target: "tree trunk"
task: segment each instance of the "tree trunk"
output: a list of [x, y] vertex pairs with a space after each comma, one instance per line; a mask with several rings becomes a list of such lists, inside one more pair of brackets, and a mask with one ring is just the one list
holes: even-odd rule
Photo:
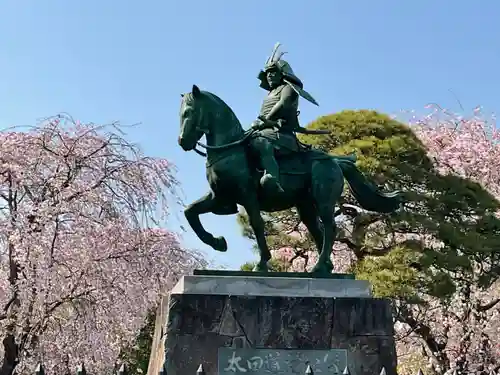
[[5, 307], [6, 314], [6, 318], [10, 320], [6, 328], [5, 336], [3, 340], [4, 355], [1, 367], [0, 368], [0, 375], [12, 375], [19, 361], [19, 347], [15, 340], [16, 325], [20, 303], [17, 284], [19, 273], [19, 265], [15, 258], [13, 243], [9, 243], [8, 247], [9, 265], [9, 283], [13, 292], [12, 298]]
[[18, 363], [18, 346], [15, 341], [15, 337], [10, 333], [6, 335], [3, 341], [4, 353], [2, 364], [0, 368], [0, 375], [12, 375]]

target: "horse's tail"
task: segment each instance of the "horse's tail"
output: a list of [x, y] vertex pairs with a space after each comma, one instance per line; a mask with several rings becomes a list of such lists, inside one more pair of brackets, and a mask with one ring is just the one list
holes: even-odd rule
[[385, 213], [390, 213], [398, 209], [403, 201], [401, 192], [397, 191], [389, 193], [384, 193], [364, 176], [362, 172], [355, 166], [355, 156], [345, 156], [343, 157], [333, 157], [340, 167], [353, 195], [363, 209], [376, 212]]

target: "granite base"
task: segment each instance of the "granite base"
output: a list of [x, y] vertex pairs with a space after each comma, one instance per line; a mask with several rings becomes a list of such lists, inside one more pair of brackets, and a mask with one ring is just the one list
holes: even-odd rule
[[[185, 276], [171, 292], [168, 302], [168, 315], [164, 324], [162, 348], [165, 353], [164, 367], [168, 375], [194, 375], [199, 364], [203, 364], [207, 375], [226, 374], [221, 367], [228, 359], [228, 353], [243, 358], [242, 367], [254, 375], [303, 373], [307, 364], [319, 368], [324, 365], [309, 358], [320, 355], [326, 359], [329, 354], [342, 357], [344, 352], [345, 361], [341, 358], [329, 365], [329, 373], [342, 373], [346, 362], [352, 375], [378, 375], [383, 366], [388, 375], [396, 375], [396, 358], [391, 305], [389, 300], [372, 298], [368, 285], [358, 280], [323, 280], [322, 288], [314, 290], [316, 279], [305, 279], [309, 289], [303, 287], [299, 293], [295, 288], [296, 280], [279, 280], [270, 285], [268, 280], [249, 280], [231, 281], [223, 277], [216, 277], [221, 280], [194, 279], [202, 276]], [[283, 362], [272, 370], [251, 367], [250, 358], [260, 358], [262, 368], [262, 353], [274, 353], [283, 358], [291, 358], [290, 350], [301, 351], [296, 357], [304, 358], [301, 363], [296, 363], [285, 372]], [[355, 281], [359, 287], [347, 286], [346, 281]], [[308, 292], [314, 296], [303, 296]], [[355, 291], [349, 296], [349, 290]]]
[[294, 297], [323, 297], [327, 298], [346, 297], [372, 297], [371, 287], [368, 281], [363, 280], [341, 279], [307, 278], [282, 277], [228, 276], [218, 276], [190, 275], [182, 278], [172, 290], [170, 294], [202, 294], [236, 296], [271, 296]]

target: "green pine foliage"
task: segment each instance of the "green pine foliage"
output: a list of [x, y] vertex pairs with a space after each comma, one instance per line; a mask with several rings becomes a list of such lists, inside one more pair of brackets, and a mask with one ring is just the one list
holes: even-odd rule
[[154, 332], [156, 315], [153, 309], [147, 316], [143, 326], [137, 336], [133, 345], [123, 350], [120, 356], [121, 361], [124, 363], [131, 374], [146, 374], [148, 369], [149, 362], [151, 351]]

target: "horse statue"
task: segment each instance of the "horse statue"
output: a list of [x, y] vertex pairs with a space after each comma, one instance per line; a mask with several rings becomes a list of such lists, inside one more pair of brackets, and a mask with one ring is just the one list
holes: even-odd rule
[[[252, 140], [256, 135], [253, 129], [245, 131], [231, 108], [215, 94], [200, 90], [195, 84], [191, 91], [182, 95], [180, 114], [180, 132], [178, 143], [184, 151], [192, 150], [207, 157], [206, 174], [210, 188], [209, 192], [185, 208], [185, 216], [189, 224], [201, 241], [218, 251], [227, 251], [227, 243], [224, 237], [217, 237], [206, 231], [202, 225], [199, 216], [203, 214], [229, 215], [238, 213], [237, 205], [242, 206], [248, 215], [250, 225], [255, 235], [260, 257], [253, 271], [267, 272], [271, 253], [266, 242], [264, 223], [261, 212], [275, 212], [295, 207], [301, 220], [314, 240], [319, 256], [311, 272], [315, 274], [332, 273], [333, 267], [330, 257], [336, 234], [334, 215], [335, 206], [342, 196], [345, 178], [353, 195], [363, 209], [383, 213], [391, 213], [400, 207], [402, 201], [400, 192], [383, 193], [357, 169], [355, 155], [333, 156], [311, 147], [277, 158], [280, 165], [279, 181], [284, 190], [277, 195], [272, 195], [263, 189], [259, 182], [263, 172], [252, 149]], [[206, 138], [206, 144], [199, 142], [204, 134]], [[206, 153], [198, 150], [197, 145], [206, 149]], [[270, 127], [276, 125], [268, 121]]]

